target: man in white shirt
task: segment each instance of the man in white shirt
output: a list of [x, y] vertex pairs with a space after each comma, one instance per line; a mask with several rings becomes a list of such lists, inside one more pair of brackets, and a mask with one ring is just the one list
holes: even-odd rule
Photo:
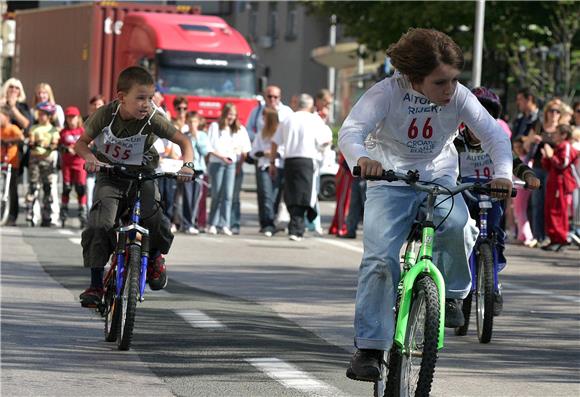
[[[300, 241], [304, 233], [304, 219], [305, 213], [310, 221], [316, 218], [317, 212], [315, 208], [316, 200], [316, 193], [314, 176], [315, 172], [315, 162], [320, 155], [319, 148], [328, 142], [325, 132], [328, 128], [319, 116], [312, 113], [314, 101], [309, 94], [301, 94], [299, 98], [298, 110], [281, 123], [273, 138], [270, 162], [274, 162], [277, 156], [279, 147], [284, 146], [284, 170], [285, 174], [284, 189], [284, 200], [291, 217], [288, 227], [291, 241]], [[271, 172], [275, 173], [275, 167], [270, 167]]]
[[264, 92], [264, 102], [261, 101], [252, 111], [248, 119], [246, 127], [251, 141], [253, 141], [254, 137], [261, 131], [264, 125], [264, 121], [262, 115], [264, 107], [268, 107], [277, 110], [280, 124], [290, 115], [294, 113], [291, 108], [283, 104], [281, 100], [281, 89], [274, 85], [269, 85]]

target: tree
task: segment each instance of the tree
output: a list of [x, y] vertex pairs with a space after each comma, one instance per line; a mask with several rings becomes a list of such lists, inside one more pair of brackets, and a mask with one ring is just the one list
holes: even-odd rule
[[[542, 99], [558, 94], [568, 100], [574, 96], [578, 85], [580, 60], [578, 25], [580, 18], [580, 1], [540, 1], [534, 2], [504, 1], [487, 1], [485, 18], [484, 81], [497, 81], [498, 62], [508, 67], [507, 83], [530, 86]], [[473, 27], [475, 15], [475, 3], [462, 1], [438, 2], [425, 1], [421, 2], [337, 2], [315, 1], [307, 4], [313, 12], [329, 15], [336, 15], [339, 23], [344, 27], [346, 35], [353, 37], [372, 50], [385, 49], [411, 27], [423, 27], [437, 29], [449, 35], [467, 52], [471, 51], [473, 43]]]

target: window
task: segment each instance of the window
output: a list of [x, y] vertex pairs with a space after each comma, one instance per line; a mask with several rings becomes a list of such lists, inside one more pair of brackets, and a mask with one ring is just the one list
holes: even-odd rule
[[290, 41], [296, 40], [297, 36], [297, 14], [296, 3], [292, 2], [288, 2], [287, 5], [286, 27], [285, 40]]
[[278, 37], [278, 2], [269, 2], [268, 18], [268, 22], [267, 35], [274, 40]]

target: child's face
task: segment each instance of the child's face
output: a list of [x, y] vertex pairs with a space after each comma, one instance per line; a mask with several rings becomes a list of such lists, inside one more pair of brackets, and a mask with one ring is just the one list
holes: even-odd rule
[[522, 156], [525, 154], [524, 150], [523, 143], [519, 142], [514, 142], [513, 146], [513, 150], [518, 157]]
[[38, 114], [38, 120], [39, 124], [46, 124], [50, 122], [50, 115], [43, 111], [39, 111]]
[[67, 125], [71, 128], [77, 128], [79, 120], [79, 116], [75, 116], [77, 115], [73, 116], [66, 116], [66, 121]]
[[235, 122], [236, 118], [237, 118], [237, 114], [236, 110], [232, 109], [230, 109], [226, 117], [226, 121], [227, 125], [230, 125]]
[[155, 93], [155, 89], [154, 85], [135, 85], [127, 92], [119, 92], [118, 95], [125, 118], [128, 117], [138, 119], [143, 119], [149, 114], [151, 107], [151, 102]]
[[440, 106], [445, 106], [450, 102], [455, 92], [460, 71], [452, 66], [442, 63], [427, 76], [424, 79], [421, 83], [413, 83], [413, 88], [415, 89], [427, 97], [432, 102]]
[[190, 129], [190, 130], [197, 131], [199, 127], [200, 121], [197, 117], [189, 118], [187, 123]]

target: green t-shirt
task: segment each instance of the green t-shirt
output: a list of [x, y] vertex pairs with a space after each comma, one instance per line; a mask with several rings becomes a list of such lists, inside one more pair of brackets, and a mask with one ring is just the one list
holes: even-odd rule
[[[153, 146], [154, 142], [159, 138], [172, 139], [177, 130], [162, 113], [156, 112], [148, 123], [151, 113], [141, 120], [137, 119], [123, 120], [118, 112], [111, 126], [112, 133], [115, 137], [122, 138], [126, 138], [137, 134], [143, 128], [142, 134], [147, 136], [144, 149], [144, 157], [142, 167], [152, 170], [158, 166], [159, 159], [159, 155], [157, 151]], [[107, 127], [113, 119], [113, 114], [117, 108], [118, 104], [117, 100], [101, 107], [90, 117], [85, 121], [85, 131], [91, 138], [96, 139], [102, 132], [103, 128]], [[98, 160], [106, 163], [110, 163], [109, 159], [101, 153], [97, 151], [96, 156]], [[138, 166], [129, 166], [139, 168]]]

